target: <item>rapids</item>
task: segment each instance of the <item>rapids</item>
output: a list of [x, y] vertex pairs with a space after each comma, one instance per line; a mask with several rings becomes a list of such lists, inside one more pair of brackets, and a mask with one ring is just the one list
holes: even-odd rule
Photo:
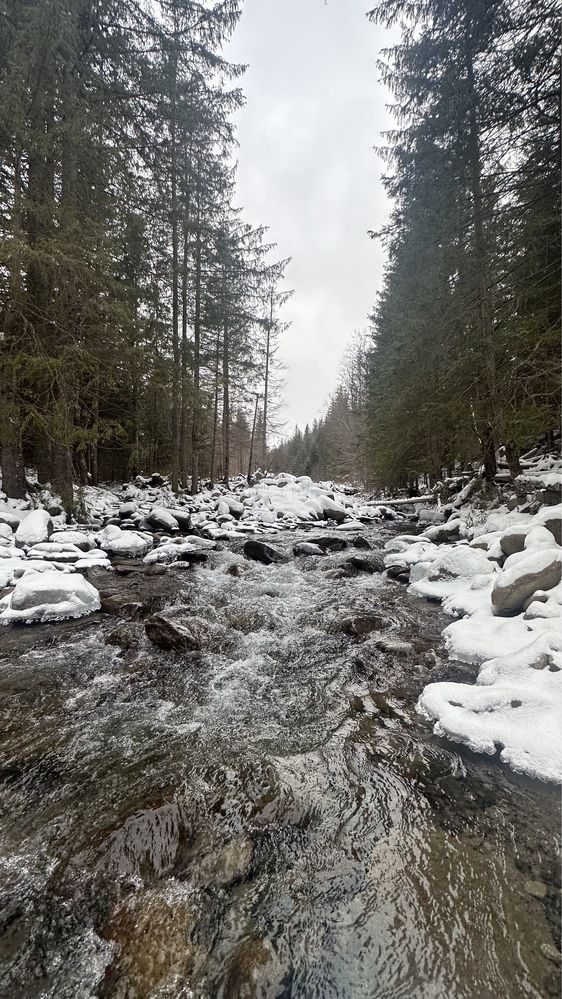
[[[492, 758], [481, 758], [437, 738], [413, 710], [418, 694], [430, 678], [463, 678], [473, 670], [446, 661], [439, 638], [445, 620], [438, 607], [409, 598], [400, 584], [344, 568], [349, 552], [264, 567], [227, 548], [191, 570], [169, 568], [176, 582], [173, 602], [213, 624], [212, 640], [202, 653], [162, 652], [148, 641], [141, 621], [126, 622], [104, 615], [66, 624], [7, 629], [0, 636], [1, 745], [0, 990], [8, 999], [270, 999], [514, 999], [557, 994], [557, 969], [547, 952], [558, 945], [560, 807], [558, 789], [518, 777]], [[355, 638], [340, 627], [344, 620], [366, 614], [377, 615], [377, 635], [413, 644], [410, 653], [379, 650], [372, 635]], [[366, 531], [372, 546], [382, 546], [392, 527]], [[290, 534], [275, 542], [290, 550], [298, 535]]]

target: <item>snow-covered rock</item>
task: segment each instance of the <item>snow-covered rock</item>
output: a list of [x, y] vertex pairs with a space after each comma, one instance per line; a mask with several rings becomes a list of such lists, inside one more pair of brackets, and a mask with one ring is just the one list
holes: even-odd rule
[[148, 519], [149, 523], [159, 530], [174, 531], [178, 531], [178, 522], [170, 510], [165, 509], [162, 507], [154, 507], [148, 515]]
[[26, 573], [16, 584], [14, 590], [0, 601], [0, 623], [7, 624], [17, 621], [26, 623], [62, 620], [66, 618], [78, 618], [94, 612], [100, 608], [100, 599], [98, 591], [79, 574], [65, 574], [55, 571]]
[[515, 553], [506, 560], [502, 571], [496, 578], [491, 595], [493, 614], [500, 616], [514, 615], [523, 610], [526, 602], [537, 590], [547, 590], [560, 583], [562, 576], [562, 550], [559, 546], [547, 548], [539, 547], [527, 551]]
[[440, 553], [436, 559], [432, 561], [423, 577], [411, 581], [409, 591], [418, 596], [435, 599], [442, 599], [456, 594], [470, 586], [472, 577], [493, 574], [494, 566], [488, 559], [485, 553], [478, 549], [472, 549], [466, 545], [460, 545], [456, 547], [448, 547], [444, 552], [441, 548]]
[[501, 759], [520, 772], [551, 781], [562, 782], [562, 740], [560, 736], [560, 720], [562, 712], [562, 638], [558, 632], [550, 631], [535, 638], [516, 652], [489, 660], [483, 664], [475, 685], [456, 683], [436, 683], [426, 686], [418, 702], [418, 711], [435, 722], [434, 731], [466, 745], [474, 751], [494, 754], [499, 747]]
[[53, 522], [51, 517], [47, 511], [42, 509], [38, 509], [32, 511], [22, 520], [17, 528], [15, 536], [15, 542], [17, 547], [21, 548], [34, 545], [48, 540], [53, 531]]
[[127, 557], [142, 557], [152, 547], [153, 541], [151, 537], [129, 530], [122, 530], [116, 525], [109, 525], [97, 535], [98, 544], [108, 553]]

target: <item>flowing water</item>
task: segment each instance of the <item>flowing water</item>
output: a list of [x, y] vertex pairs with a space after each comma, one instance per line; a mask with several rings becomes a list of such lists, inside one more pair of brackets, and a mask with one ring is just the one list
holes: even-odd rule
[[[428, 679], [469, 675], [467, 668], [444, 662], [439, 636], [444, 622], [439, 608], [410, 599], [399, 584], [342, 569], [345, 553], [266, 567], [226, 550], [189, 572], [171, 568], [176, 602], [211, 625], [208, 649], [188, 654], [161, 651], [147, 641], [142, 623], [99, 616], [88, 621], [15, 630], [0, 636], [2, 862], [0, 867], [2, 995], [15, 999], [104, 999], [301, 997], [308, 999], [508, 999], [559, 994], [557, 966], [544, 953], [557, 939], [559, 797], [556, 789], [517, 777], [492, 759], [482, 759], [436, 738], [414, 711], [417, 695]], [[410, 656], [377, 650], [374, 641], [345, 634], [341, 621], [367, 612], [377, 616], [378, 633], [415, 645]], [[384, 543], [384, 529], [368, 534], [374, 545]], [[164, 576], [151, 580], [156, 592]]]

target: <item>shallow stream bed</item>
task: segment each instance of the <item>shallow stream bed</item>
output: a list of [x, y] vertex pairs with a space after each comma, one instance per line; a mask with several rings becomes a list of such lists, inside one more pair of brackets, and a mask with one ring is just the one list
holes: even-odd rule
[[[83, 621], [6, 630], [0, 636], [0, 805], [2, 820], [0, 883], [0, 993], [11, 999], [274, 999], [513, 999], [559, 995], [559, 791], [436, 738], [414, 709], [418, 694], [430, 679], [470, 677], [474, 669], [447, 662], [439, 638], [445, 619], [438, 607], [411, 599], [400, 584], [342, 568], [350, 552], [265, 567], [225, 548], [202, 566], [169, 569], [149, 582], [154, 593], [210, 622], [212, 635], [204, 652], [184, 654], [159, 650], [146, 639], [143, 623], [100, 614]], [[357, 638], [346, 620], [375, 615], [375, 632]], [[413, 644], [413, 652], [382, 651], [375, 644], [380, 637]], [[389, 527], [365, 533], [375, 547], [383, 545]], [[287, 534], [277, 543], [290, 550], [297, 536]]]

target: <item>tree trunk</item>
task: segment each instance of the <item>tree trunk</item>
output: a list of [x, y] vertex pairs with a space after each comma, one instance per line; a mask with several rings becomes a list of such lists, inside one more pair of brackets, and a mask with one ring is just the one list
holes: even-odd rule
[[485, 479], [490, 482], [493, 481], [497, 471], [497, 465], [496, 461], [493, 431], [491, 425], [487, 424], [482, 434], [482, 443], [484, 470]]
[[179, 315], [179, 294], [178, 281], [179, 277], [178, 256], [178, 216], [177, 193], [177, 125], [176, 121], [177, 53], [174, 53], [173, 60], [171, 137], [171, 202], [172, 224], [172, 333], [173, 355], [172, 400], [172, 463], [171, 486], [173, 492], [177, 493], [179, 485], [180, 457], [180, 403], [179, 399], [180, 379]]
[[268, 410], [269, 375], [271, 334], [273, 323], [273, 287], [270, 293], [270, 306], [269, 321], [267, 325], [265, 367], [264, 390], [263, 417], [263, 432], [262, 455], [262, 469], [265, 473], [267, 464], [267, 432]]
[[194, 329], [193, 383], [194, 389], [192, 424], [192, 471], [191, 494], [195, 495], [199, 489], [199, 460], [201, 405], [200, 394], [200, 359], [201, 337], [201, 280], [202, 272], [200, 219], [198, 211], [195, 262], [195, 296]]
[[215, 357], [214, 380], [214, 401], [213, 420], [212, 443], [211, 450], [210, 471], [209, 475], [211, 486], [214, 485], [217, 434], [218, 422], [219, 385], [220, 342], [219, 335], [217, 331]]
[[494, 327], [488, 283], [489, 279], [488, 256], [484, 223], [484, 210], [480, 140], [477, 107], [477, 97], [474, 67], [474, 57], [473, 44], [469, 26], [465, 29], [465, 58], [467, 75], [469, 103], [468, 110], [468, 155], [473, 207], [475, 284], [478, 304], [478, 321], [481, 347], [484, 358], [484, 374], [486, 389], [486, 399], [487, 425], [484, 431], [484, 463], [491, 468], [490, 454], [494, 452], [495, 416], [497, 407], [496, 370], [494, 332]]
[[256, 398], [254, 412], [252, 430], [250, 442], [250, 448], [247, 480], [249, 485], [252, 485], [252, 469], [253, 465], [254, 443], [258, 411], [259, 395], [256, 393]]
[[229, 383], [229, 329], [228, 322], [226, 319], [223, 326], [223, 365], [222, 369], [223, 381], [223, 403], [222, 424], [223, 446], [223, 474], [225, 485], [229, 487], [230, 467], [230, 406]]
[[188, 316], [188, 300], [187, 296], [188, 286], [189, 238], [189, 208], [186, 208], [186, 213], [184, 221], [182, 273], [182, 322], [181, 345], [181, 419], [180, 440], [181, 462], [181, 480], [184, 487], [187, 485], [188, 473], [189, 439], [188, 430], [189, 398], [188, 358], [188, 340], [187, 336]]

